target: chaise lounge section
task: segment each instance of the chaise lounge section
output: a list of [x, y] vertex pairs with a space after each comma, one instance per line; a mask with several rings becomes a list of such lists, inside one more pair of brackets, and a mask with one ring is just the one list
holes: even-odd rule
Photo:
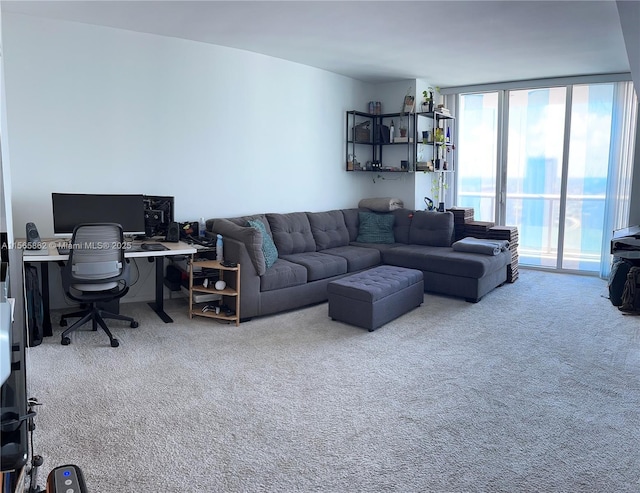
[[494, 253], [457, 251], [454, 239], [454, 220], [452, 212], [413, 211], [403, 208], [387, 212], [377, 212], [361, 207], [320, 212], [268, 213], [232, 218], [216, 218], [207, 220], [208, 235], [221, 234], [224, 238], [224, 259], [241, 264], [241, 313], [243, 319], [276, 313], [322, 302], [328, 299], [327, 287], [330, 282], [382, 265], [388, 265], [418, 270], [423, 273], [424, 291], [460, 297], [474, 303], [507, 280], [507, 265], [512, 261], [507, 242], [502, 242]]

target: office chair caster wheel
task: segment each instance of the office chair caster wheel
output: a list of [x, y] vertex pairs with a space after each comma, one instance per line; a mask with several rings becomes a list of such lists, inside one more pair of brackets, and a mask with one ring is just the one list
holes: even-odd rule
[[62, 328], [63, 327], [67, 326], [67, 320], [65, 319], [61, 319], [59, 324]]
[[130, 327], [133, 328], [137, 328], [139, 325], [140, 324], [136, 321], [132, 321], [130, 324]]
[[71, 342], [69, 337], [65, 336], [61, 338], [61, 344], [66, 346], [67, 345], [71, 344], [69, 343]]
[[115, 347], [114, 348], [119, 346], [119, 341], [115, 338], [111, 340], [111, 347]]

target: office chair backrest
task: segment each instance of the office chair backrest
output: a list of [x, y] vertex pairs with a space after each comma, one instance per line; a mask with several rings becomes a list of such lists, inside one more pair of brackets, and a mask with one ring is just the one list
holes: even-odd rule
[[124, 240], [121, 225], [113, 223], [96, 223], [94, 224], [81, 224], [75, 227], [72, 237], [69, 260], [66, 271], [66, 279], [63, 271], [63, 282], [76, 289], [84, 291], [107, 290], [117, 286], [118, 282], [127, 279], [122, 275], [128, 272], [124, 258]]

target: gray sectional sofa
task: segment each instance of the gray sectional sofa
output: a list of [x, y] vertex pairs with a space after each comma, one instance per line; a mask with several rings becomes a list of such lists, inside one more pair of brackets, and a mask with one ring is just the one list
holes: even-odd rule
[[383, 264], [417, 269], [423, 272], [425, 292], [439, 293], [463, 298], [471, 302], [476, 302], [507, 279], [507, 266], [511, 261], [511, 253], [506, 247], [490, 254], [455, 250], [454, 238], [454, 218], [451, 212], [414, 211], [402, 208], [381, 214], [362, 207], [320, 212], [269, 213], [232, 218], [218, 218], [206, 220], [208, 235], [221, 234], [224, 238], [224, 259], [241, 264], [240, 290], [241, 300], [240, 316], [244, 320], [257, 316], [272, 314], [328, 300], [327, 285], [332, 281]]

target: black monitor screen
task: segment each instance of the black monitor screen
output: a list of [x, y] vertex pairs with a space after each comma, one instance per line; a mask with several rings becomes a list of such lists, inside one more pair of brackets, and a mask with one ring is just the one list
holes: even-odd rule
[[117, 223], [121, 225], [125, 234], [144, 234], [145, 230], [144, 208], [143, 195], [111, 194], [86, 194], [52, 193], [52, 197], [54, 228], [54, 235], [63, 236], [71, 235], [76, 225], [84, 223], [97, 223], [104, 222]]

